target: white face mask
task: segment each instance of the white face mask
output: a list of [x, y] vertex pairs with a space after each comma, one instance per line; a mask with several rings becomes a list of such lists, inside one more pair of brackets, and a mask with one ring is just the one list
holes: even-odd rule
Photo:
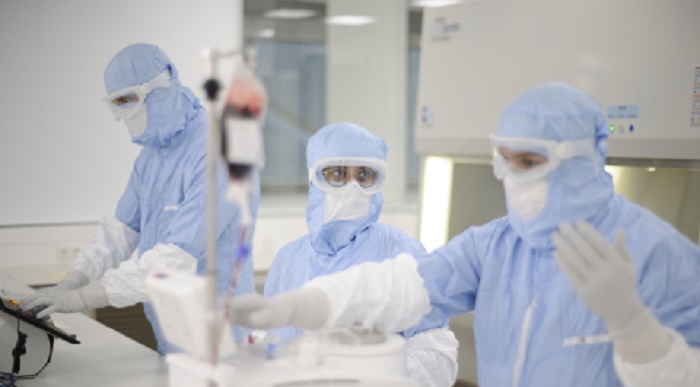
[[129, 108], [136, 109], [134, 112], [129, 111], [124, 115], [129, 117], [127, 118], [123, 118], [124, 121], [132, 138], [136, 138], [142, 135], [145, 131], [147, 124], [147, 113], [146, 104], [144, 103], [132, 107], [128, 106], [119, 107], [122, 109], [131, 109]]
[[538, 216], [543, 210], [546, 203], [549, 184], [546, 176], [533, 181], [518, 181], [506, 176], [503, 181], [509, 208], [513, 212], [525, 221], [531, 220]]
[[328, 223], [333, 221], [348, 220], [354, 220], [361, 219], [368, 215], [370, 207], [370, 203], [372, 195], [365, 192], [356, 181], [352, 181], [350, 186], [336, 192], [330, 191], [325, 193], [324, 214], [324, 223]]

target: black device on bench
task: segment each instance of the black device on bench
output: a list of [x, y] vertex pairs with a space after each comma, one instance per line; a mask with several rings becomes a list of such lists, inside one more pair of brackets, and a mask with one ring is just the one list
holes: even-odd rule
[[[3, 337], [4, 344], [9, 344], [11, 351], [3, 361], [9, 360], [11, 364], [2, 364], [9, 368], [0, 370], [0, 386], [16, 386], [16, 382], [37, 377], [51, 361], [55, 338], [58, 338], [71, 344], [80, 344], [76, 337], [55, 326], [51, 320], [47, 319], [43, 320], [36, 317], [34, 311], [21, 310], [19, 303], [13, 300], [0, 297], [0, 319], [8, 326], [3, 327], [3, 334], [6, 335], [12, 321], [16, 321], [16, 340], [7, 341], [8, 337]], [[40, 349], [39, 357], [44, 356], [40, 351], [45, 351], [46, 360], [38, 362], [36, 349]], [[46, 344], [37, 346], [37, 342]], [[45, 342], [38, 335], [44, 336]]]
[[72, 344], [81, 344], [76, 338], [76, 335], [69, 334], [57, 327], [49, 320], [44, 320], [36, 318], [32, 312], [23, 310], [16, 306], [8, 300], [0, 297], [0, 311], [6, 313], [47, 332], [48, 334]]

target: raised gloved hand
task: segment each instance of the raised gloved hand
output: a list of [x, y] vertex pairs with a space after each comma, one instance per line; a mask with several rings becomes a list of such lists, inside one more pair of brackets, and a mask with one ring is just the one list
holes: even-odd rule
[[231, 321], [235, 324], [251, 328], [268, 330], [285, 326], [292, 326], [306, 330], [316, 330], [322, 328], [328, 319], [330, 307], [328, 297], [319, 289], [308, 287], [282, 293], [272, 298], [268, 298], [258, 294], [250, 294], [234, 298], [231, 305], [230, 315]]
[[79, 289], [71, 290], [55, 290], [48, 292], [37, 292], [35, 297], [30, 300], [24, 299], [20, 305], [22, 309], [27, 310], [41, 309], [36, 316], [38, 318], [44, 318], [55, 312], [67, 313], [83, 311], [89, 309], [97, 308], [110, 305], [104, 288], [98, 281], [90, 283], [86, 286]]
[[635, 268], [625, 245], [623, 231], [617, 233], [614, 247], [594, 228], [588, 223], [578, 222], [575, 227], [569, 223], [560, 225], [559, 231], [553, 234], [552, 239], [556, 247], [554, 255], [560, 267], [586, 305], [603, 320], [612, 331], [622, 330], [634, 319], [646, 310], [637, 295]]
[[617, 351], [625, 360], [636, 362], [647, 361], [660, 358], [667, 352], [670, 340], [668, 335], [657, 320], [642, 303], [637, 293], [637, 282], [634, 264], [625, 244], [625, 236], [623, 231], [617, 232], [614, 247], [590, 224], [578, 221], [575, 226], [565, 223], [561, 225], [558, 232], [553, 233], [552, 240], [556, 247], [554, 255], [559, 266], [587, 307], [604, 321]]

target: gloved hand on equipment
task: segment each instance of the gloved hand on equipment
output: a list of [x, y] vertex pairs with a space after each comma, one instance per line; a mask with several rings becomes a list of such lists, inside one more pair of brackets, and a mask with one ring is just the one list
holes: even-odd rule
[[59, 291], [71, 290], [81, 288], [89, 283], [89, 278], [83, 273], [79, 271], [68, 271], [61, 282], [54, 286], [42, 288], [33, 293], [28, 295], [21, 300], [22, 304], [29, 304], [33, 301], [46, 294]]
[[330, 309], [329, 299], [322, 291], [312, 287], [307, 287], [280, 294], [272, 298], [267, 298], [258, 294], [250, 294], [234, 298], [231, 305], [230, 316], [231, 320], [234, 324], [256, 329], [263, 329], [267, 330], [287, 326], [292, 326], [306, 330], [316, 330], [322, 328], [328, 320]]
[[615, 346], [615, 351], [625, 360], [631, 362], [642, 362], [660, 359], [667, 353], [670, 343], [670, 336], [659, 322], [643, 304], [637, 293], [637, 282], [634, 264], [625, 244], [625, 236], [622, 230], [617, 233], [614, 247], [591, 225], [585, 222], [577, 222], [575, 226], [565, 223], [561, 224], [558, 232], [552, 233], [552, 240], [556, 247], [554, 255], [559, 266], [583, 301], [606, 325]]
[[48, 292], [35, 292], [32, 299], [25, 298], [20, 305], [23, 310], [30, 310], [41, 309], [35, 317], [42, 319], [47, 317], [54, 312], [67, 313], [83, 311], [84, 310], [108, 306], [109, 302], [104, 288], [97, 280], [79, 289], [71, 290], [52, 290]]
[[53, 292], [57, 290], [71, 290], [81, 288], [91, 282], [90, 280], [86, 275], [79, 271], [74, 270], [67, 272], [62, 281], [55, 285], [42, 288], [31, 294], [26, 297], [23, 301], [28, 303], [32, 301], [42, 293], [48, 293]]
[[86, 275], [80, 271], [74, 271], [68, 271], [65, 276], [63, 280], [53, 287], [45, 288], [43, 289], [52, 290], [72, 290], [80, 288], [87, 285], [90, 281]]

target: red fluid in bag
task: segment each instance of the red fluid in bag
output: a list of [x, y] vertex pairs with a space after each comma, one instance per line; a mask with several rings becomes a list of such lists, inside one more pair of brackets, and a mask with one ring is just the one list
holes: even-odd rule
[[261, 168], [264, 164], [264, 154], [262, 130], [263, 120], [267, 102], [267, 96], [263, 85], [250, 68], [239, 57], [236, 61], [235, 71], [226, 100], [221, 122], [222, 128], [222, 152], [228, 164], [229, 177], [233, 180], [242, 179], [249, 175], [254, 167]]

